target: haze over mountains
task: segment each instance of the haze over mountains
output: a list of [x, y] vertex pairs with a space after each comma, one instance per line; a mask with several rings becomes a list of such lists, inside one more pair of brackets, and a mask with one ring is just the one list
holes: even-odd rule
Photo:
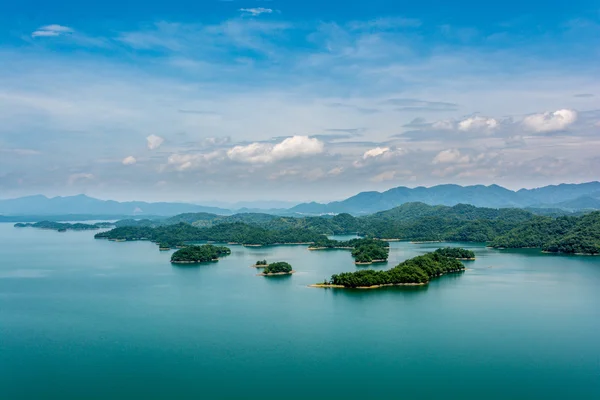
[[[251, 208], [230, 209], [183, 203], [151, 203], [140, 201], [121, 202], [109, 200], [100, 200], [83, 195], [48, 198], [42, 195], [29, 196], [15, 199], [0, 200], [0, 214], [7, 216], [23, 216], [34, 215], [39, 216], [84, 214], [88, 216], [170, 216], [183, 213], [195, 213], [202, 212], [225, 215], [241, 212], [260, 211], [283, 215], [311, 215], [348, 213], [356, 215], [362, 215], [390, 209], [408, 202], [420, 202], [431, 205], [444, 205], [469, 204], [480, 207], [502, 208], [506, 207], [529, 208], [558, 208], [567, 210], [600, 209], [600, 181], [586, 183], [554, 185], [533, 189], [510, 190], [497, 185], [483, 186], [485, 185], [463, 186], [451, 184], [417, 188], [397, 187], [384, 192], [363, 192], [344, 200], [324, 204], [312, 202], [299, 204], [290, 208], [267, 209]], [[260, 206], [260, 203], [252, 202], [247, 205]], [[271, 206], [277, 202], [264, 203]]]
[[553, 185], [532, 189], [522, 189], [514, 191], [495, 185], [486, 186], [482, 185], [464, 186], [450, 184], [415, 188], [399, 187], [383, 192], [363, 192], [344, 200], [325, 204], [315, 203], [308, 203], [300, 204], [290, 209], [291, 212], [308, 214], [340, 213], [345, 212], [353, 214], [366, 214], [389, 209], [408, 202], [420, 202], [431, 205], [446, 205], [450, 206], [462, 203], [482, 207], [515, 207], [522, 208], [529, 207], [575, 209], [590, 208], [600, 208], [600, 182], [581, 183], [583, 184], [567, 184]]

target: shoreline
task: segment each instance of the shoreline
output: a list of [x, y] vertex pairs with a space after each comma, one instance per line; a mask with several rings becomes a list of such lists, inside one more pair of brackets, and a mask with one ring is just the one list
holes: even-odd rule
[[375, 259], [377, 260], [373, 260], [370, 262], [355, 262], [355, 265], [370, 265], [376, 263], [385, 263], [389, 261], [386, 259]]
[[297, 272], [295, 270], [291, 270], [293, 271], [287, 272], [271, 273], [267, 274], [263, 273], [258, 274], [255, 276], [276, 276], [291, 275]]
[[[308, 287], [315, 288], [350, 289], [362, 289], [360, 290], [376, 289], [384, 287], [401, 286], [423, 286], [428, 285], [431, 281], [431, 279], [424, 283], [406, 283], [386, 284], [369, 286], [347, 287], [342, 285], [326, 284], [314, 284], [308, 285]], [[446, 275], [460, 272], [464, 272], [468, 269], [464, 268], [459, 270], [446, 273], [434, 276], [432, 279], [435, 278]]]
[[241, 244], [242, 246], [249, 247], [259, 247], [274, 246], [293, 245], [309, 245], [314, 243], [312, 242], [293, 242], [289, 243], [282, 243], [262, 244]]
[[587, 253], [573, 253], [559, 252], [541, 251], [542, 253], [546, 254], [561, 255], [565, 255], [588, 256], [600, 256], [600, 253], [593, 253], [595, 254]]
[[338, 289], [336, 288], [343, 289], [358, 289], [363, 290], [376, 289], [384, 287], [401, 286], [424, 286], [429, 284], [429, 282], [425, 283], [409, 283], [387, 284], [369, 286], [347, 287], [342, 285], [338, 285], [328, 284], [327, 285], [321, 284], [314, 284], [308, 285], [308, 287], [315, 288], [327, 288]]
[[600, 253], [576, 253], [558, 252], [554, 252], [543, 250], [542, 251], [540, 247], [523, 247], [513, 248], [486, 246], [486, 248], [494, 249], [499, 250], [512, 250], [535, 249], [540, 249], [540, 252], [544, 254], [550, 254], [562, 256], [600, 256]]
[[308, 250], [314, 251], [321, 250], [333, 250], [338, 249], [351, 250], [355, 248], [353, 247], [308, 247]]
[[255, 265], [248, 266], [251, 268], [265, 268], [269, 266], [269, 264], [265, 265], [259, 265], [255, 264]]
[[213, 259], [209, 261], [170, 261], [171, 264], [199, 264], [206, 263], [215, 262], [219, 261], [218, 257], [217, 259]]

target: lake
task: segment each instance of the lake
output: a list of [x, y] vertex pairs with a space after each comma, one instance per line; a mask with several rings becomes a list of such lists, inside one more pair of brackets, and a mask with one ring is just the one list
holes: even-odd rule
[[[307, 288], [335, 273], [358, 270], [348, 250], [308, 251], [305, 245], [252, 248], [231, 245], [232, 254], [216, 263], [194, 266], [172, 266], [169, 262], [171, 252], [159, 252], [157, 246], [148, 242], [117, 243], [93, 239], [94, 232], [55, 232], [0, 224], [0, 399], [296, 399], [315, 398], [366, 399], [375, 398], [452, 399], [600, 399], [600, 257], [546, 255], [536, 250], [507, 251], [488, 249], [482, 245], [462, 244], [476, 253], [478, 260], [466, 263], [468, 271], [435, 279], [426, 287], [394, 287], [375, 290], [346, 290]], [[373, 267], [387, 269], [408, 258], [436, 249], [439, 245], [392, 242], [389, 264]], [[249, 266], [259, 259], [290, 262], [297, 273], [291, 276], [261, 277]]]

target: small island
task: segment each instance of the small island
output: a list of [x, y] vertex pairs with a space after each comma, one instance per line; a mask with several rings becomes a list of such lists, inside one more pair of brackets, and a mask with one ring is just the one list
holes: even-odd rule
[[440, 248], [435, 251], [435, 253], [451, 258], [459, 260], [468, 261], [475, 260], [475, 252], [463, 248], [453, 247], [446, 247], [444, 248]]
[[188, 246], [178, 250], [171, 256], [171, 263], [176, 264], [193, 264], [216, 261], [222, 257], [231, 254], [231, 250], [227, 247], [207, 244], [208, 245], [194, 246]]
[[18, 223], [14, 224], [14, 228], [22, 228], [31, 227], [40, 229], [55, 230], [59, 232], [65, 232], [68, 230], [80, 231], [89, 230], [97, 230], [103, 228], [109, 228], [114, 227], [114, 224], [110, 222], [100, 222], [92, 224], [78, 223], [63, 223], [51, 221], [42, 221], [34, 223]]
[[255, 264], [250, 267], [257, 268], [265, 268], [269, 266], [269, 265], [266, 260], [258, 260]]
[[286, 262], [276, 262], [268, 265], [264, 268], [263, 273], [257, 275], [262, 276], [286, 275], [290, 275], [295, 273], [290, 264]]
[[355, 259], [355, 264], [360, 265], [369, 265], [373, 263], [378, 263], [387, 262], [389, 254], [389, 243], [385, 241], [368, 238], [352, 239], [348, 241], [339, 241], [326, 238], [316, 242], [308, 248], [311, 250], [341, 249], [347, 249], [352, 250], [352, 255]]
[[455, 258], [445, 256], [437, 252], [433, 252], [420, 256], [415, 257], [399, 264], [395, 267], [387, 271], [365, 270], [336, 274], [332, 275], [330, 281], [326, 281], [312, 285], [310, 287], [329, 288], [340, 288], [373, 289], [388, 286], [410, 286], [427, 285], [431, 279], [437, 277], [450, 273], [460, 272], [465, 270], [464, 265]]

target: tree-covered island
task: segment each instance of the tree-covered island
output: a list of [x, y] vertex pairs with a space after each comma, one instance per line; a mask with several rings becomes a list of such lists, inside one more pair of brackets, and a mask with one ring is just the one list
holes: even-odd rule
[[250, 267], [259, 268], [267, 268], [265, 267], [269, 266], [268, 262], [265, 260], [257, 260], [255, 264]]
[[94, 236], [98, 239], [121, 240], [125, 241], [140, 240], [149, 240], [169, 248], [180, 246], [190, 242], [209, 241], [223, 243], [262, 246], [284, 244], [309, 244], [322, 239], [323, 235], [309, 229], [297, 228], [274, 230], [239, 222], [221, 224], [208, 227], [197, 227], [183, 222], [176, 224], [156, 227], [144, 226], [121, 226], [106, 232], [102, 232]]
[[455, 258], [447, 257], [436, 252], [432, 252], [421, 256], [414, 257], [399, 264], [395, 267], [386, 271], [364, 270], [334, 274], [329, 281], [313, 285], [310, 287], [337, 288], [377, 288], [387, 286], [414, 285], [425, 285], [429, 283], [431, 279], [445, 274], [464, 271], [465, 269], [464, 265]]
[[108, 222], [100, 222], [92, 224], [78, 223], [63, 223], [51, 221], [42, 221], [34, 223], [18, 223], [14, 224], [14, 227], [19, 228], [31, 227], [41, 229], [55, 230], [60, 232], [64, 232], [68, 230], [80, 231], [89, 230], [95, 230], [103, 228], [109, 228], [114, 227], [114, 223]]
[[171, 263], [178, 264], [189, 264], [216, 261], [222, 257], [231, 254], [231, 250], [227, 247], [223, 246], [216, 246], [208, 244], [209, 245], [193, 246], [188, 246], [174, 252], [171, 257]]
[[446, 257], [453, 258], [459, 260], [475, 260], [475, 254], [473, 251], [462, 248], [454, 247], [446, 247], [444, 248], [440, 248], [435, 251], [435, 253], [439, 254]]
[[389, 244], [387, 241], [377, 240], [369, 238], [358, 238], [345, 241], [339, 241], [325, 238], [310, 245], [309, 250], [342, 249], [348, 249], [352, 250], [352, 255], [355, 259], [355, 263], [359, 265], [366, 265], [378, 262], [386, 262], [389, 255]]
[[292, 274], [295, 272], [290, 264], [286, 262], [274, 262], [265, 267], [263, 271], [260, 275], [261, 276], [287, 275]]

